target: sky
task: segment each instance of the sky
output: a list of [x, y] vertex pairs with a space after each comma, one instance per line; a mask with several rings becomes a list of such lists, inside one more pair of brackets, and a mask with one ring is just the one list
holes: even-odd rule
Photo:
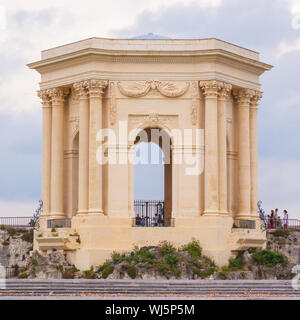
[[[266, 211], [278, 207], [280, 211], [287, 207], [291, 218], [300, 218], [300, 89], [300, 0], [124, 0], [98, 1], [86, 0], [75, 4], [73, 0], [53, 0], [49, 1], [27, 0], [0, 0], [0, 215], [13, 215], [18, 216], [31, 215], [37, 207], [40, 198], [41, 178], [41, 106], [36, 94], [38, 88], [39, 76], [35, 71], [27, 69], [26, 64], [40, 59], [40, 51], [45, 49], [95, 36], [100, 37], [124, 38], [133, 37], [150, 32], [172, 38], [204, 38], [215, 37], [260, 52], [262, 61], [274, 65], [274, 69], [261, 77], [262, 89], [264, 95], [259, 108], [259, 196]], [[140, 181], [148, 179], [146, 175], [140, 177]], [[156, 173], [162, 175], [159, 167]]]

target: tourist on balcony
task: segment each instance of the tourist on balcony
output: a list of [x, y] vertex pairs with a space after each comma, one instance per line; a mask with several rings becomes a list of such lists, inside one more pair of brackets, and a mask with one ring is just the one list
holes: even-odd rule
[[287, 210], [284, 210], [284, 214], [283, 221], [284, 229], [287, 229], [288, 227], [288, 214]]
[[136, 219], [136, 226], [140, 226], [141, 224], [141, 219], [139, 215], [140, 214], [137, 214]]

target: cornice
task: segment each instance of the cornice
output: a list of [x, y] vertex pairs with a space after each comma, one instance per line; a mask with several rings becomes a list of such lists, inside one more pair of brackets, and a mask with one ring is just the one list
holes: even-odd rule
[[134, 63], [160, 63], [164, 62], [169, 63], [195, 63], [200, 62], [210, 57], [219, 57], [228, 58], [234, 61], [253, 67], [261, 72], [272, 69], [272, 66], [259, 61], [244, 57], [234, 53], [220, 49], [187, 51], [161, 51], [157, 52], [139, 51], [127, 51], [125, 56], [124, 51], [120, 51], [93, 49], [89, 48], [43, 60], [28, 64], [29, 68], [34, 69], [41, 73], [58, 68], [56, 67], [62, 68], [66, 62], [69, 63], [78, 63], [81, 58], [95, 59], [107, 62]]

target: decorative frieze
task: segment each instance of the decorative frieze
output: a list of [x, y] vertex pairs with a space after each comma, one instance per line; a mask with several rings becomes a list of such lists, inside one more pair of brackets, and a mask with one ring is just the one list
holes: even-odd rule
[[116, 88], [115, 82], [110, 82], [110, 103], [109, 114], [110, 124], [113, 125], [115, 124], [117, 117], [117, 111], [116, 94]]
[[162, 95], [170, 98], [179, 97], [186, 93], [189, 87], [189, 82], [181, 84], [174, 83], [162, 81], [150, 80], [152, 81], [123, 82], [118, 82], [118, 87], [120, 91], [124, 96], [137, 98], [145, 96], [152, 90], [156, 90]]

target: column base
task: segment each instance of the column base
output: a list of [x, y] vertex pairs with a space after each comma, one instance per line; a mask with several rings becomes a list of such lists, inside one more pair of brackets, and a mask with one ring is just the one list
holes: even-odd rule
[[247, 214], [238, 214], [238, 215], [234, 217], [234, 219], [247, 220], [252, 220], [256, 218], [254, 217], [250, 214], [249, 213]]
[[217, 210], [205, 210], [203, 213], [203, 215], [207, 215], [218, 216], [220, 215], [220, 212]]
[[104, 211], [100, 209], [89, 209], [88, 212], [88, 214], [97, 215], [104, 215]]
[[47, 215], [44, 215], [49, 218], [65, 219], [66, 217], [64, 213], [62, 212], [52, 212]]

